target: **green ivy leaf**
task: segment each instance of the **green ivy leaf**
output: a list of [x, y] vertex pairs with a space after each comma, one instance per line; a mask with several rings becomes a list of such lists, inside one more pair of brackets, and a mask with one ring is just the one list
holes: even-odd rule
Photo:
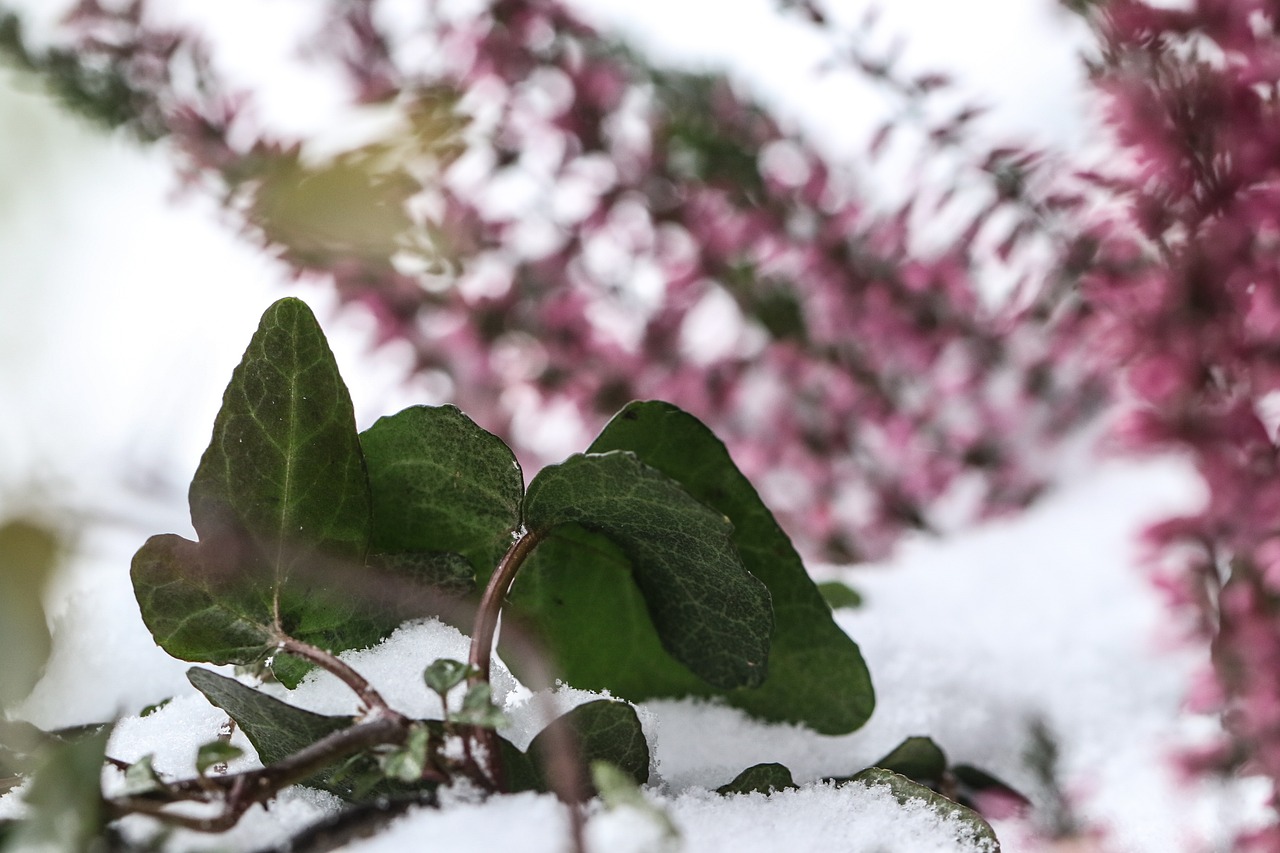
[[[532, 558], [540, 566], [536, 576], [526, 568], [514, 587], [513, 600], [533, 615], [558, 657], [571, 647], [579, 649], [564, 667], [564, 679], [586, 689], [606, 689], [635, 700], [657, 696], [724, 695], [729, 703], [765, 720], [804, 724], [823, 734], [843, 734], [863, 726], [874, 708], [874, 691], [858, 646], [839, 628], [790, 541], [716, 436], [696, 419], [668, 403], [639, 402], [628, 405], [606, 427], [590, 448], [591, 453], [625, 449], [679, 484], [687, 494], [731, 520], [733, 542], [744, 566], [770, 590], [774, 619], [767, 678], [758, 689], [719, 692], [689, 677], [665, 655], [644, 613], [643, 601], [621, 580], [631, 570], [623, 553], [596, 537], [562, 529], [556, 538], [573, 541], [541, 544]], [[560, 628], [566, 618], [573, 627]]]
[[51, 744], [25, 798], [32, 809], [32, 816], [20, 823], [6, 840], [5, 851], [50, 850], [83, 853], [103, 849], [101, 835], [106, 823], [106, 815], [102, 807], [101, 778], [106, 746], [112, 727], [104, 726], [96, 733], [74, 741]]
[[[538, 762], [531, 762], [522, 754], [515, 762], [506, 761], [510, 791], [534, 790], [546, 792], [549, 788], [544, 768], [548, 760], [553, 736], [549, 730], [553, 727], [567, 727], [578, 746], [584, 782], [594, 762], [606, 762], [618, 772], [624, 774], [632, 786], [643, 784], [649, 780], [650, 751], [635, 709], [629, 703], [610, 700], [595, 700], [576, 707], [555, 720], [531, 741], [527, 755], [538, 757]], [[586, 799], [593, 792], [585, 791], [579, 793], [579, 799]]]
[[519, 525], [524, 478], [512, 452], [500, 439], [479, 427], [455, 406], [415, 406], [381, 419], [359, 436], [368, 466], [373, 505], [372, 549], [378, 552], [450, 552], [465, 555], [482, 578], [486, 578], [510, 543], [512, 533]]
[[[768, 589], [744, 568], [732, 541], [732, 526], [726, 518], [690, 497], [677, 482], [626, 452], [578, 455], [540, 472], [530, 485], [525, 501], [525, 524], [533, 534], [543, 538], [570, 524], [602, 535], [627, 555], [630, 571], [593, 571], [590, 551], [570, 555], [569, 561], [532, 560], [518, 575], [515, 590], [525, 583], [525, 595], [513, 594], [514, 612], [538, 625], [567, 681], [579, 686], [611, 689], [629, 699], [671, 694], [670, 683], [632, 679], [619, 665], [633, 653], [638, 636], [652, 630], [669, 655], [710, 686], [722, 689], [758, 686], [766, 676], [773, 620]], [[607, 593], [609, 599], [629, 598], [632, 587], [638, 591], [648, 617], [636, 612], [602, 611], [603, 600], [583, 608], [561, 606], [562, 594], [584, 582], [595, 587], [614, 585]], [[590, 684], [581, 679], [586, 672], [608, 679], [602, 684]], [[611, 670], [621, 681], [599, 671], [600, 660], [611, 660]], [[608, 619], [606, 631], [588, 630]], [[570, 532], [560, 545], [576, 541]], [[526, 575], [544, 575], [530, 584]]]
[[384, 774], [389, 778], [408, 784], [420, 782], [427, 766], [431, 731], [428, 727], [421, 725], [412, 727], [403, 746], [381, 757], [380, 766]]
[[[351, 585], [334, 580], [362, 567], [370, 535], [370, 496], [350, 398], [323, 334], [310, 309], [298, 299], [285, 298], [268, 308], [226, 390], [210, 443], [193, 478], [189, 497], [199, 545], [173, 536], [152, 537], [134, 557], [133, 580], [143, 617], [157, 642], [171, 654], [186, 660], [242, 664], [258, 663], [272, 653], [278, 631], [332, 651], [371, 644], [399, 624], [360, 602]], [[306, 666], [281, 658], [276, 674], [286, 686], [295, 686]]]
[[791, 773], [787, 767], [778, 763], [760, 763], [747, 768], [740, 773], [730, 782], [717, 788], [717, 793], [724, 795], [733, 794], [762, 793], [767, 794], [796, 787]]
[[889, 770], [873, 766], [855, 775], [850, 781], [868, 787], [887, 787], [898, 802], [904, 804], [912, 800], [921, 801], [943, 818], [954, 821], [957, 827], [957, 839], [963, 843], [974, 846], [985, 853], [998, 853], [1000, 845], [993, 829], [977, 812], [956, 803], [922, 785]]

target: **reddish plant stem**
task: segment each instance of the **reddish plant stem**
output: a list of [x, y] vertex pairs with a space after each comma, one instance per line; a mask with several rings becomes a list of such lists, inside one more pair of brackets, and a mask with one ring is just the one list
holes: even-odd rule
[[526, 532], [512, 544], [495, 569], [483, 594], [476, 613], [468, 663], [474, 668], [468, 682], [472, 684], [489, 681], [490, 676], [492, 652], [498, 620], [502, 605], [521, 566], [533, 549], [542, 539], [537, 532]]
[[[526, 532], [513, 542], [495, 569], [485, 589], [476, 613], [468, 661], [473, 670], [468, 679], [468, 685], [488, 682], [490, 677], [492, 653], [501, 607], [520, 568], [541, 538], [536, 532]], [[496, 791], [506, 791], [500, 752], [494, 730], [485, 728], [476, 728], [474, 739], [483, 752], [480, 760], [490, 783]], [[474, 759], [468, 742], [467, 757]]]
[[334, 675], [357, 694], [366, 711], [377, 711], [387, 718], [404, 722], [403, 716], [392, 709], [381, 695], [365, 678], [335, 655], [325, 650], [284, 634], [280, 634], [276, 639], [279, 650], [311, 662]]
[[[341, 759], [378, 745], [403, 743], [409, 731], [403, 718], [380, 718], [332, 733], [286, 758], [264, 768], [221, 777], [200, 777], [170, 784], [151, 795], [107, 800], [108, 813], [114, 818], [134, 813], [148, 814], [169, 823], [202, 832], [219, 832], [231, 828], [253, 803], [264, 802], [286, 787], [301, 782]], [[214, 796], [223, 798], [224, 810], [215, 816], [202, 818], [165, 811], [165, 806], [184, 801], [209, 802]]]

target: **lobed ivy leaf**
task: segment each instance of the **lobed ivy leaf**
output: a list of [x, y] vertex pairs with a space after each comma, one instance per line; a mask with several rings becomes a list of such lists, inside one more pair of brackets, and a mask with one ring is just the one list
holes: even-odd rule
[[942, 817], [954, 821], [957, 828], [957, 839], [963, 843], [973, 845], [986, 853], [999, 853], [1000, 845], [994, 830], [978, 813], [947, 798], [916, 782], [884, 768], [871, 767], [851, 777], [850, 782], [870, 787], [887, 787], [900, 805], [913, 801], [920, 801]]
[[381, 553], [408, 552], [448, 552], [464, 555], [484, 580], [511, 542], [510, 535], [519, 526], [523, 484], [522, 472], [512, 452], [500, 439], [479, 427], [455, 406], [415, 406], [379, 420], [359, 436], [367, 464], [373, 507], [372, 550]]
[[[546, 560], [529, 563], [517, 578], [516, 589], [529, 573], [549, 573], [539, 596], [513, 596], [516, 613], [536, 623], [569, 682], [588, 686], [577, 679], [576, 655], [584, 652], [594, 657], [615, 652], [625, 658], [636, 629], [653, 631], [671, 657], [708, 684], [721, 689], [759, 685], [766, 675], [773, 618], [767, 589], [743, 567], [732, 541], [732, 527], [725, 517], [691, 498], [675, 481], [626, 452], [574, 456], [539, 473], [529, 486], [525, 504], [525, 524], [534, 535], [544, 537], [569, 524], [603, 535], [626, 553], [631, 571], [593, 574], [590, 580], [637, 588], [649, 618], [636, 618], [631, 626], [615, 621], [614, 632], [584, 634], [587, 624], [600, 618], [599, 605], [571, 609], [557, 605], [555, 594], [545, 595], [548, 584], [555, 590], [575, 586], [584, 580], [573, 561], [552, 565]], [[605, 684], [630, 699], [660, 693], [663, 685]]]
[[[211, 440], [192, 481], [189, 497], [198, 544], [173, 536], [152, 537], [134, 557], [132, 575], [143, 618], [158, 643], [172, 655], [196, 662], [255, 664], [267, 659], [280, 632], [334, 651], [371, 644], [399, 624], [352, 596], [352, 585], [334, 581], [334, 574], [345, 578], [362, 568], [370, 537], [370, 495], [350, 398], [324, 336], [310, 309], [298, 299], [284, 298], [268, 308], [225, 392]], [[288, 686], [294, 686], [307, 667], [298, 662], [278, 657], [275, 674]]]
[[730, 782], [716, 789], [720, 795], [758, 793], [766, 794], [797, 787], [790, 771], [786, 766], [778, 763], [760, 763], [747, 768], [740, 773]]
[[[544, 792], [551, 790], [544, 770], [550, 750], [551, 726], [568, 727], [577, 744], [582, 764], [582, 780], [587, 780], [590, 766], [597, 762], [606, 762], [628, 778], [633, 785], [645, 784], [649, 779], [650, 751], [635, 709], [629, 703], [603, 699], [585, 703], [560, 716], [532, 740], [527, 753], [510, 754], [513, 747], [504, 754], [509, 790], [515, 792], [529, 790]], [[579, 800], [585, 800], [593, 792], [579, 791]], [[529, 761], [530, 756], [537, 756], [539, 761]]]
[[635, 568], [625, 551], [589, 531], [562, 527], [538, 547], [511, 592], [514, 610], [534, 622], [546, 638], [564, 679], [586, 689], [607, 689], [633, 700], [662, 696], [724, 696], [729, 703], [765, 720], [803, 724], [823, 734], [843, 734], [863, 726], [874, 708], [874, 692], [859, 647], [839, 628], [790, 541], [713, 433], [689, 414], [664, 402], [633, 402], [615, 416], [592, 445], [589, 452], [630, 451], [644, 466], [659, 471], [702, 506], [701, 513], [727, 517], [733, 527], [725, 526], [743, 566], [769, 590], [774, 622], [769, 645], [768, 677], [754, 689], [724, 690], [693, 677], [668, 654], [646, 612], [647, 602], [627, 580]]

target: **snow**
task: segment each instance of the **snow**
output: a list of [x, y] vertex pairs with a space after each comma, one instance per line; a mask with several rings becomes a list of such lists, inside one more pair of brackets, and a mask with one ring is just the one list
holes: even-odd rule
[[[913, 542], [890, 564], [854, 571], [824, 567], [855, 585], [867, 600], [862, 609], [838, 611], [838, 623], [861, 643], [876, 685], [879, 703], [869, 725], [851, 736], [831, 737], [754, 720], [734, 708], [702, 701], [659, 701], [640, 706], [656, 770], [646, 795], [676, 823], [684, 851], [865, 850], [967, 850], [953, 827], [922, 807], [903, 810], [884, 790], [824, 785], [820, 777], [851, 774], [878, 759], [908, 735], [932, 735], [953, 761], [980, 765], [1036, 799], [1045, 796], [1024, 760], [1032, 719], [1043, 719], [1062, 748], [1062, 782], [1086, 822], [1105, 831], [1115, 850], [1158, 852], [1222, 839], [1239, 816], [1230, 809], [1248, 789], [1215, 791], [1182, 786], [1170, 766], [1171, 752], [1190, 732], [1182, 701], [1202, 655], [1173, 641], [1153, 590], [1133, 567], [1135, 533], [1154, 518], [1194, 507], [1201, 496], [1194, 475], [1177, 459], [1148, 462], [1100, 462], [1022, 517], [994, 522], [949, 540]], [[132, 616], [115, 632], [86, 637], [60, 621], [57, 635], [61, 655], [24, 710], [36, 722], [65, 724], [94, 704], [93, 692], [116, 680], [149, 697], [171, 689], [174, 700], [146, 717], [123, 715], [110, 741], [109, 754], [129, 762], [151, 753], [156, 771], [173, 776], [191, 775], [197, 746], [215, 737], [226, 718], [176, 676], [186, 665], [154, 666], [158, 653], [132, 655], [150, 642]], [[565, 849], [565, 815], [552, 797], [528, 794], [414, 810], [372, 839], [346, 848], [355, 851], [397, 850], [429, 839], [435, 850]], [[451, 627], [425, 619], [405, 625], [378, 647], [342, 655], [402, 712], [435, 717], [441, 710], [420, 679], [422, 668], [437, 657], [465, 658], [468, 639]], [[175, 833], [167, 849], [260, 849], [333, 812], [333, 797], [292, 791], [266, 810], [256, 808], [225, 838]], [[662, 834], [641, 812], [594, 808], [586, 837], [596, 850], [651, 850]], [[511, 714], [507, 736], [523, 747], [546, 719], [535, 698], [499, 664], [494, 672], [495, 694]], [[773, 761], [787, 765], [802, 788], [770, 795], [718, 796], [711, 792], [751, 764]], [[352, 693], [327, 674], [312, 673], [288, 700], [319, 713], [342, 714], [356, 710]], [[1024, 822], [995, 821], [1006, 851], [1038, 849]], [[554, 693], [558, 712], [595, 696], [562, 687]], [[125, 831], [139, 840], [155, 830], [147, 818], [130, 818]], [[20, 809], [17, 792], [0, 799], [0, 816]], [[252, 750], [238, 733], [233, 741], [249, 754], [231, 769], [253, 766]], [[82, 606], [71, 602], [69, 620]]]

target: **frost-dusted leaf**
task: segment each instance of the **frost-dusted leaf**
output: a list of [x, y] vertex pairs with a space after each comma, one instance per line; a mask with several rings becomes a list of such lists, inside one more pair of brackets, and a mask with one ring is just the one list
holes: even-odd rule
[[470, 686], [465, 694], [459, 710], [448, 717], [452, 721], [487, 728], [497, 728], [507, 721], [502, 711], [494, 703], [492, 697], [492, 688], [488, 682], [480, 682]]
[[[745, 567], [769, 588], [775, 623], [769, 655], [768, 679], [757, 689], [728, 692], [728, 702], [766, 720], [801, 723], [825, 734], [843, 734], [863, 726], [874, 708], [874, 692], [865, 663], [857, 646], [832, 619], [830, 608], [808, 575], [798, 554], [748, 480], [737, 469], [722, 442], [700, 421], [672, 405], [660, 402], [633, 402], [612, 419], [589, 449], [589, 453], [630, 450], [644, 463], [676, 481], [692, 497], [730, 519], [733, 541]], [[573, 684], [587, 688], [605, 686], [570, 679]]]
[[[553, 743], [552, 727], [567, 727], [577, 745], [582, 762], [581, 777], [585, 783], [590, 768], [594, 762], [606, 762], [626, 776], [634, 786], [648, 782], [650, 765], [650, 751], [635, 709], [628, 703], [609, 700], [596, 700], [576, 707], [555, 720], [534, 738], [527, 753], [534, 761], [523, 760], [507, 768], [512, 791], [530, 790], [547, 791], [549, 787], [544, 770]], [[580, 792], [580, 799], [585, 799], [591, 791]]]
[[510, 543], [510, 536], [519, 524], [523, 484], [522, 473], [511, 450], [497, 437], [479, 427], [456, 407], [415, 406], [381, 419], [359, 436], [368, 466], [373, 508], [372, 550], [381, 553], [414, 552], [450, 552], [465, 555], [485, 579]]
[[747, 768], [740, 773], [730, 782], [716, 789], [718, 793], [723, 795], [732, 794], [761, 793], [767, 794], [796, 787], [790, 770], [784, 765], [777, 763], [760, 763]]
[[869, 787], [887, 787], [898, 802], [904, 804], [913, 801], [920, 801], [944, 818], [954, 822], [958, 839], [964, 843], [973, 845], [987, 853], [998, 853], [1000, 845], [993, 829], [977, 812], [956, 803], [922, 785], [889, 770], [873, 767], [857, 774], [849, 781]]
[[69, 853], [83, 853], [103, 849], [102, 833], [107, 818], [102, 806], [101, 779], [106, 745], [110, 735], [110, 726], [105, 726], [95, 733], [75, 740], [49, 745], [25, 798], [32, 811], [29, 817], [10, 830], [11, 834], [6, 840], [6, 851], [48, 850]]
[[[254, 665], [271, 654], [280, 631], [332, 651], [368, 645], [393, 629], [400, 622], [361, 599], [359, 584], [370, 532], [370, 497], [351, 402], [319, 325], [305, 303], [285, 298], [268, 308], [227, 388], [212, 435], [190, 488], [191, 518], [201, 540], [198, 545], [172, 536], [154, 537], [135, 555], [133, 580], [143, 616], [158, 643], [175, 656], [195, 661]], [[287, 657], [276, 657], [276, 675], [286, 686], [294, 686], [307, 666]]]
[[891, 771], [924, 785], [935, 788], [939, 785], [948, 769], [948, 763], [945, 754], [931, 738], [919, 736], [907, 738], [887, 755], [874, 763], [875, 767]]
[[[530, 485], [525, 504], [525, 524], [534, 535], [544, 537], [569, 524], [603, 535], [625, 555], [631, 570], [597, 573], [588, 566], [594, 555], [584, 551], [576, 561], [571, 536], [561, 539], [569, 544], [566, 562], [532, 561], [521, 573], [516, 584], [526, 583], [526, 594], [513, 597], [514, 611], [536, 623], [552, 649], [554, 659], [570, 683], [581, 684], [577, 655], [598, 659], [602, 643], [625, 654], [635, 634], [653, 630], [670, 656], [711, 686], [723, 689], [759, 685], [766, 675], [773, 620], [768, 590], [744, 568], [732, 540], [732, 526], [725, 517], [693, 499], [672, 479], [625, 452], [574, 456], [540, 472]], [[600, 613], [600, 605], [582, 610], [557, 606], [558, 593], [583, 581], [638, 589], [649, 619], [637, 618], [635, 613]], [[668, 684], [600, 684], [630, 698], [669, 694]], [[614, 630], [602, 636], [582, 630], [603, 616], [612, 620]], [[541, 573], [550, 575], [530, 584], [523, 576]], [[613, 590], [613, 597], [629, 595], [627, 590]]]

